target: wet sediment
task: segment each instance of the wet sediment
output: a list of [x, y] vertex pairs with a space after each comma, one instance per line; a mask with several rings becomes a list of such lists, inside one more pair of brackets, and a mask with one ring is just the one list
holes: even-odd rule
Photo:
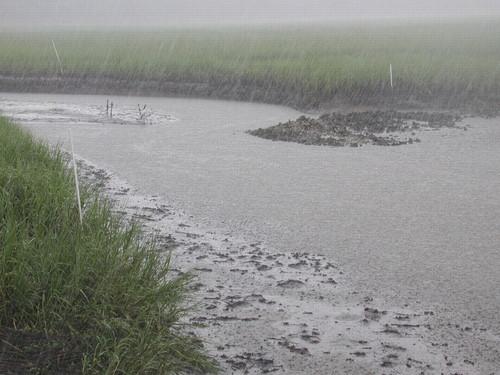
[[153, 233], [161, 249], [167, 254], [172, 253], [172, 274], [190, 273], [195, 276], [191, 289], [192, 303], [198, 308], [186, 318], [195, 334], [203, 339], [208, 353], [218, 360], [224, 374], [261, 374], [265, 373], [298, 374], [312, 373], [367, 374], [377, 373], [412, 374], [456, 373], [479, 374], [474, 358], [463, 357], [452, 350], [446, 341], [429, 341], [428, 335], [434, 331], [437, 311], [413, 309], [407, 306], [393, 306], [366, 292], [352, 290], [341, 268], [323, 256], [299, 251], [286, 253], [273, 250], [263, 243], [202, 226], [158, 197], [141, 195], [124, 182], [102, 170], [81, 161], [79, 169], [85, 180], [101, 189], [114, 202], [115, 212], [126, 220], [132, 220], [141, 225], [145, 233]]
[[[294, 142], [309, 145], [344, 146], [357, 147], [367, 144], [386, 146], [396, 146], [421, 142], [416, 133], [422, 130], [436, 130], [444, 127], [449, 128], [458, 128], [457, 123], [464, 118], [459, 115], [450, 113], [381, 111], [366, 111], [364, 112], [354, 112], [345, 114], [336, 112], [324, 114], [317, 118], [302, 116], [297, 119], [266, 128], [261, 128], [248, 131], [249, 134], [262, 138], [277, 141]], [[466, 126], [460, 128], [466, 130]]]

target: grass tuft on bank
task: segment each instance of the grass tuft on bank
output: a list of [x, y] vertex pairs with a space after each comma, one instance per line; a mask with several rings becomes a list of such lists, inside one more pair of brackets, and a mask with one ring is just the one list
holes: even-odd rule
[[19, 370], [43, 373], [126, 374], [168, 374], [189, 371], [206, 373], [215, 371], [213, 363], [203, 352], [200, 341], [195, 337], [186, 334], [180, 321], [186, 312], [186, 288], [190, 277], [172, 277], [169, 272], [169, 258], [159, 252], [152, 241], [144, 239], [134, 225], [126, 225], [111, 213], [109, 203], [87, 186], [82, 188], [82, 201], [84, 209], [83, 226], [80, 225], [74, 190], [74, 182], [61, 153], [41, 144], [16, 125], [0, 116], [0, 372]]

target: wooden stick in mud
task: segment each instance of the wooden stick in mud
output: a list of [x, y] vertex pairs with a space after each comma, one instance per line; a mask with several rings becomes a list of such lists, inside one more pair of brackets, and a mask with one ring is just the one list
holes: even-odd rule
[[391, 89], [393, 89], [393, 72], [392, 65], [391, 63], [389, 68], [390, 74], [390, 81]]
[[61, 60], [57, 49], [55, 43], [53, 39], [52, 41], [52, 45], [58, 62], [60, 70], [61, 75], [63, 75], [64, 74]]
[[81, 204], [79, 185], [78, 178], [77, 170], [77, 166], [74, 153], [74, 147], [72, 133], [71, 128], [69, 129], [70, 143], [71, 143], [72, 161], [73, 167], [76, 192], [77, 203], [79, 212], [80, 224], [83, 225], [83, 220]]

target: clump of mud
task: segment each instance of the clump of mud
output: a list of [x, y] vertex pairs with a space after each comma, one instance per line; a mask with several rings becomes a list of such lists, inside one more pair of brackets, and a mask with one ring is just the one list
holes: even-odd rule
[[393, 146], [409, 144], [420, 141], [416, 136], [416, 131], [420, 130], [437, 129], [445, 127], [449, 128], [456, 127], [457, 122], [463, 119], [459, 115], [447, 113], [415, 112], [381, 111], [368, 111], [364, 112], [354, 112], [346, 114], [340, 113], [333, 113], [325, 114], [317, 118], [302, 116], [296, 120], [283, 123], [267, 128], [247, 131], [252, 135], [271, 140], [293, 142], [310, 145], [346, 146], [357, 147], [367, 144], [386, 146]]

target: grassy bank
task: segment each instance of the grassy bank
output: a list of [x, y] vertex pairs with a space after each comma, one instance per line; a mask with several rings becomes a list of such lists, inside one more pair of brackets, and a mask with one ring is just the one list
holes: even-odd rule
[[[89, 78], [120, 80], [119, 84], [101, 80], [104, 85], [127, 92], [177, 93], [283, 103], [303, 107], [315, 107], [337, 101], [360, 103], [392, 98], [397, 100], [431, 102], [437, 98], [444, 104], [462, 104], [472, 101], [497, 101], [500, 92], [500, 22], [496, 20], [446, 23], [374, 26], [289, 26], [273, 29], [269, 27], [177, 30], [173, 29], [154, 32], [70, 32], [0, 33], [0, 72], [5, 75], [31, 77], [61, 77], [74, 80], [67, 81], [70, 86], [99, 85], [99, 79], [88, 83]], [[50, 40], [55, 40], [63, 66], [62, 75]], [[389, 64], [394, 66], [394, 91], [390, 87]], [[172, 86], [172, 82], [195, 83], [186, 87]]]
[[181, 332], [179, 320], [186, 312], [184, 306], [188, 277], [172, 278], [169, 274], [169, 263], [152, 242], [143, 240], [135, 227], [125, 225], [112, 215], [108, 204], [91, 189], [84, 186], [82, 195], [84, 210], [83, 226], [79, 221], [72, 176], [60, 154], [37, 142], [15, 125], [0, 117], [0, 373], [17, 370], [25, 374], [37, 367], [36, 373], [135, 374], [170, 374], [192, 369], [206, 371], [214, 368], [202, 353], [198, 340]]

